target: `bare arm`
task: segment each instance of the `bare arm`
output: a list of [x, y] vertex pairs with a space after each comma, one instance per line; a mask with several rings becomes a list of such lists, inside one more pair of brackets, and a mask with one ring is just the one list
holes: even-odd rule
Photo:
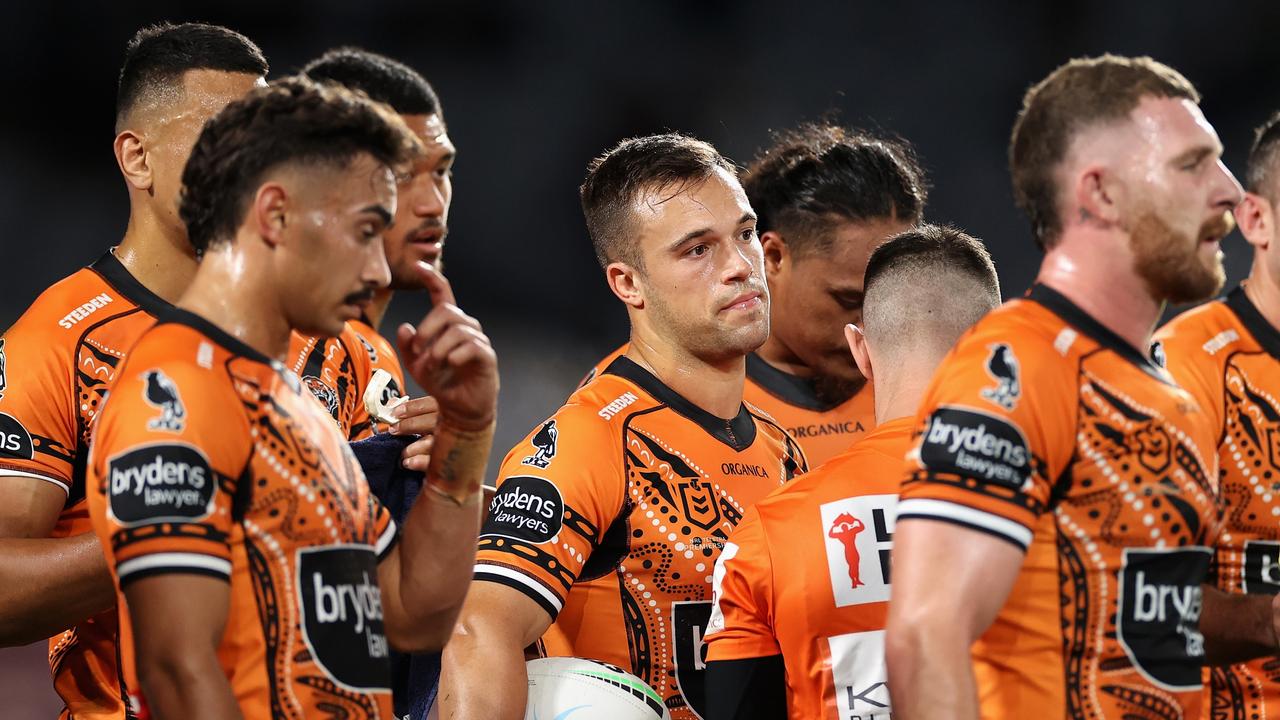
[[[976, 720], [980, 715], [969, 647], [994, 620], [1011, 590], [1024, 560], [1022, 550], [1005, 540], [961, 526], [934, 520], [904, 519], [896, 527], [892, 563], [894, 577], [886, 640], [886, 656], [894, 716], [903, 720]], [[937, 568], [947, 568], [947, 591], [938, 592]]]
[[207, 720], [240, 720], [242, 716], [223, 670], [218, 661], [217, 652], [227, 621], [230, 587], [226, 580], [191, 574], [165, 574], [137, 579], [125, 587], [125, 594], [134, 631], [138, 675], [152, 715], [157, 720], [175, 718]]
[[497, 583], [478, 581], [472, 584], [454, 635], [444, 650], [441, 674], [441, 683], [437, 701], [438, 715], [442, 720], [520, 720], [524, 717], [527, 698], [527, 677], [524, 648], [538, 640], [549, 627], [552, 619], [540, 605], [517, 590]]
[[23, 645], [52, 636], [112, 606], [115, 602], [114, 589], [99, 542], [92, 532], [66, 538], [49, 538], [66, 500], [66, 493], [54, 484], [34, 478], [0, 475], [0, 646]]
[[1226, 665], [1278, 654], [1276, 625], [1280, 618], [1280, 596], [1235, 594], [1224, 592], [1210, 585], [1202, 585], [1203, 598], [1200, 628], [1205, 644], [1205, 664], [1211, 666]]

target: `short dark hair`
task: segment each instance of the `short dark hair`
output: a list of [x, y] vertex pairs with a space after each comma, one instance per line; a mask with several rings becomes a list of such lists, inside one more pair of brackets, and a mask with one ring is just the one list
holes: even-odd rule
[[1058, 201], [1059, 190], [1053, 174], [1066, 155], [1072, 140], [1081, 131], [1097, 124], [1127, 118], [1144, 97], [1185, 98], [1199, 104], [1200, 96], [1190, 81], [1172, 68], [1146, 56], [1133, 58], [1108, 54], [1095, 58], [1075, 58], [1062, 65], [1028, 90], [1013, 128], [1009, 148], [1009, 160], [1015, 201], [1028, 215], [1036, 241], [1043, 250], [1055, 245], [1063, 227]]
[[1276, 190], [1275, 179], [1276, 166], [1280, 158], [1280, 112], [1276, 112], [1261, 126], [1255, 130], [1255, 136], [1248, 155], [1245, 177], [1247, 191], [1266, 196], [1274, 203]]
[[631, 205], [645, 192], [667, 191], [669, 199], [707, 180], [719, 169], [736, 176], [737, 168], [708, 143], [682, 134], [670, 133], [625, 139], [589, 164], [586, 178], [579, 191], [587, 227], [598, 260], [602, 267], [614, 261], [626, 262], [638, 268], [643, 267], [632, 237]]
[[806, 124], [774, 135], [774, 142], [749, 166], [742, 178], [744, 189], [758, 218], [758, 232], [778, 231], [795, 253], [802, 254], [830, 250], [833, 239], [831, 231], [835, 223], [895, 217], [915, 224], [921, 221], [927, 196], [925, 177], [909, 144], [901, 140], [877, 136], [869, 132], [827, 124]]
[[340, 47], [328, 51], [305, 66], [301, 72], [314, 81], [335, 82], [348, 88], [362, 91], [372, 99], [389, 105], [400, 115], [433, 115], [441, 112], [438, 96], [424, 77], [412, 68], [394, 59], [356, 47]]
[[201, 23], [172, 24], [167, 22], [150, 25], [139, 30], [127, 44], [118, 80], [116, 110], [117, 130], [142, 97], [163, 87], [177, 86], [186, 72], [196, 70], [213, 70], [262, 76], [267, 74], [269, 66], [261, 50], [244, 35], [224, 27]]
[[880, 244], [870, 255], [864, 275], [864, 290], [869, 293], [876, 281], [892, 269], [899, 269], [908, 263], [924, 268], [945, 268], [963, 273], [998, 290], [998, 277], [991, 255], [981, 241], [952, 226], [925, 224], [898, 234]]
[[289, 77], [257, 89], [229, 105], [205, 125], [183, 171], [180, 213], [192, 245], [199, 254], [218, 243], [232, 240], [258, 184], [266, 171], [287, 163], [344, 166], [359, 154], [366, 153], [387, 166], [398, 170], [421, 152], [421, 144], [401, 119], [388, 108], [338, 85], [322, 85], [300, 77]]

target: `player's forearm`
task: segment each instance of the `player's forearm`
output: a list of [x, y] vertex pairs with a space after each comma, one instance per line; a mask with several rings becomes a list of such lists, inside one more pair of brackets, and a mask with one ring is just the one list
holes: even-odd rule
[[440, 720], [521, 720], [525, 715], [528, 679], [523, 650], [507, 637], [495, 637], [495, 633], [478, 633], [464, 620], [445, 648], [443, 655], [440, 685], [437, 700]]
[[160, 657], [153, 657], [141, 649], [137, 661], [140, 682], [152, 717], [156, 720], [244, 720], [230, 687], [212, 649], [201, 651], [182, 652], [173, 650]]
[[978, 720], [977, 696], [969, 647], [971, 643], [955, 624], [943, 621], [935, 623], [893, 622], [889, 627], [886, 640], [886, 659], [894, 720]]
[[1205, 664], [1213, 666], [1237, 663], [1260, 657], [1275, 655], [1280, 651], [1277, 647], [1276, 618], [1276, 600], [1274, 596], [1225, 593], [1209, 585], [1202, 585], [1203, 597], [1200, 630], [1204, 640]]
[[23, 645], [50, 637], [112, 606], [115, 601], [114, 588], [100, 544], [93, 532], [66, 538], [19, 538], [0, 539], [0, 646]]

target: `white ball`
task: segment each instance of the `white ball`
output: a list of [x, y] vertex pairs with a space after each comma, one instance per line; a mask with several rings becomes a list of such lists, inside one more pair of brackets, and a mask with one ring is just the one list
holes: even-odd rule
[[586, 659], [569, 657], [537, 658], [527, 662], [528, 692], [525, 720], [670, 720], [670, 715], [657, 692], [635, 676], [615, 666]]

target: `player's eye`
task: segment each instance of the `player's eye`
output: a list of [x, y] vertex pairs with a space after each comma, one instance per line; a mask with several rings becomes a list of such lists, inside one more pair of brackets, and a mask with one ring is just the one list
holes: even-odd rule
[[700, 243], [690, 248], [686, 253], [686, 255], [697, 257], [703, 257], [710, 249], [708, 245], [704, 243]]
[[750, 227], [743, 230], [740, 235], [741, 242], [750, 242], [754, 240], [756, 236], [756, 230], [754, 227]]
[[441, 179], [452, 179], [454, 175], [454, 171], [452, 166], [439, 168], [435, 172], [436, 176]]
[[360, 235], [363, 240], [370, 241], [377, 237], [379, 234], [379, 228], [372, 223], [366, 223], [361, 225], [360, 230]]

